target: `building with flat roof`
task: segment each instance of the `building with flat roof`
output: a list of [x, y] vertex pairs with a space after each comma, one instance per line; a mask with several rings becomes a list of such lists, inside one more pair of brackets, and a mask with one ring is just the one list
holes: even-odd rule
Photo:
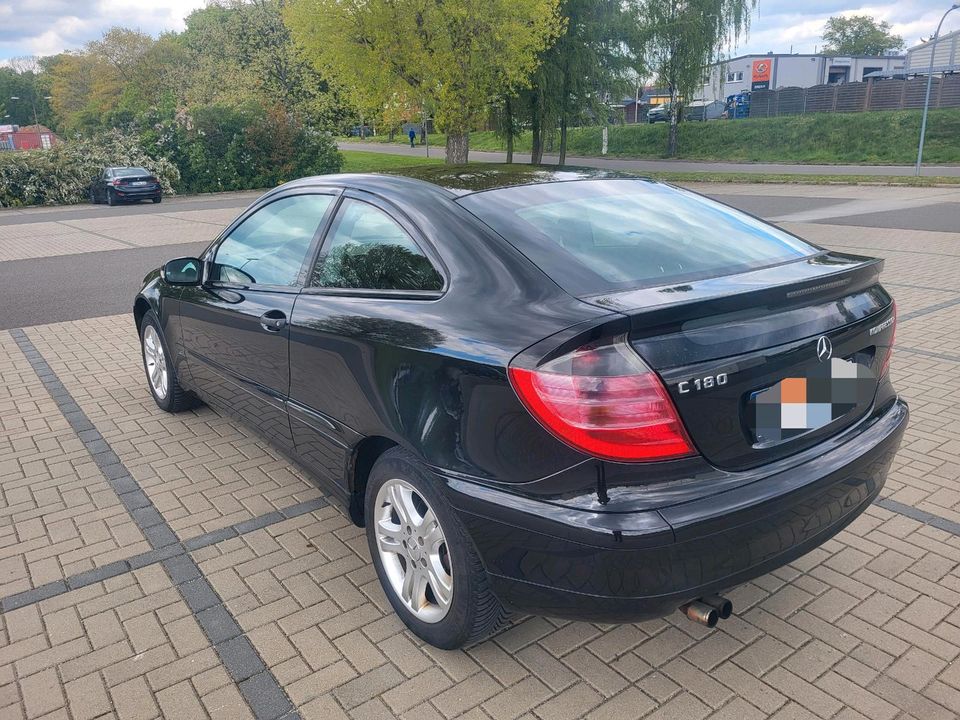
[[700, 100], [724, 100], [729, 96], [745, 91], [760, 90], [774, 90], [787, 87], [798, 87], [805, 88], [826, 84], [838, 84], [862, 81], [866, 75], [879, 71], [885, 74], [903, 73], [907, 57], [903, 55], [869, 56], [830, 56], [822, 54], [774, 54], [758, 55], [754, 54], [735, 57], [709, 66]]

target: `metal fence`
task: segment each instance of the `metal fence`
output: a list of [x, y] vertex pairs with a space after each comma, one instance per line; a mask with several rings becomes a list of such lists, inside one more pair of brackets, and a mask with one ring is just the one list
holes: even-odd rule
[[[855, 112], [879, 110], [891, 110], [923, 107], [926, 84], [926, 76], [907, 79], [872, 79], [862, 82], [815, 86], [807, 88], [789, 87], [771, 91], [754, 91], [751, 96], [750, 117], [768, 117], [823, 112]], [[930, 102], [930, 108], [960, 107], [960, 73], [933, 78]]]

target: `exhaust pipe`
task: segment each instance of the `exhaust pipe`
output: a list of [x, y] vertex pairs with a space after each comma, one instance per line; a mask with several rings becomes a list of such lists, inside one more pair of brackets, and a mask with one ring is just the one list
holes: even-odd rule
[[700, 601], [716, 610], [720, 619], [724, 620], [729, 618], [732, 614], [733, 608], [732, 602], [727, 598], [717, 595], [710, 595], [700, 598]]
[[680, 611], [693, 621], [711, 628], [715, 627], [719, 619], [727, 619], [732, 615], [733, 609], [732, 601], [719, 595], [709, 595], [681, 606]]
[[709, 628], [714, 628], [718, 622], [719, 616], [717, 609], [699, 601], [693, 601], [680, 607], [680, 610], [691, 620]]

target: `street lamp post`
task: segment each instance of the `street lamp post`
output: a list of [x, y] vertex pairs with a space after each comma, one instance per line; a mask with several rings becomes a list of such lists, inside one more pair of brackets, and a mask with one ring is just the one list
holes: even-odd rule
[[[34, 124], [39, 125], [38, 119], [38, 115], [36, 109], [35, 97], [31, 96], [31, 106], [34, 119]], [[21, 100], [20, 96], [11, 96], [9, 100], [16, 101]]]
[[919, 176], [921, 172], [922, 160], [929, 102], [931, 92], [936, 44], [944, 21], [949, 13], [956, 9], [960, 9], [960, 3], [954, 3], [944, 14], [941, 18], [930, 44], [930, 61], [928, 69], [926, 89], [918, 151], [915, 175]]
[[[31, 95], [30, 101], [34, 120], [35, 133], [37, 137], [37, 148], [43, 148], [42, 138], [36, 105], [36, 95], [34, 91]], [[9, 100], [18, 101], [22, 99], [18, 96], [11, 96]], [[44, 96], [43, 99], [49, 101], [53, 96]]]

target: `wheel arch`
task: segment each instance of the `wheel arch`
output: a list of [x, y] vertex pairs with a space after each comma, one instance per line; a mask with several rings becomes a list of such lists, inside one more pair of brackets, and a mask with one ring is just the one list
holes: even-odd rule
[[144, 278], [140, 289], [133, 304], [133, 314], [138, 334], [141, 329], [144, 316], [151, 310], [156, 314], [165, 331], [166, 319], [161, 311], [164, 299], [168, 293], [167, 287], [160, 280], [160, 268], [156, 268], [148, 273]]
[[351, 520], [359, 527], [364, 527], [365, 494], [370, 472], [379, 457], [388, 450], [398, 446], [397, 442], [386, 437], [374, 435], [366, 437], [358, 443], [353, 452], [349, 473], [350, 493], [348, 510]]
[[136, 298], [133, 309], [135, 322], [138, 333], [140, 332], [142, 325], [143, 318], [151, 308], [150, 303], [141, 295]]

